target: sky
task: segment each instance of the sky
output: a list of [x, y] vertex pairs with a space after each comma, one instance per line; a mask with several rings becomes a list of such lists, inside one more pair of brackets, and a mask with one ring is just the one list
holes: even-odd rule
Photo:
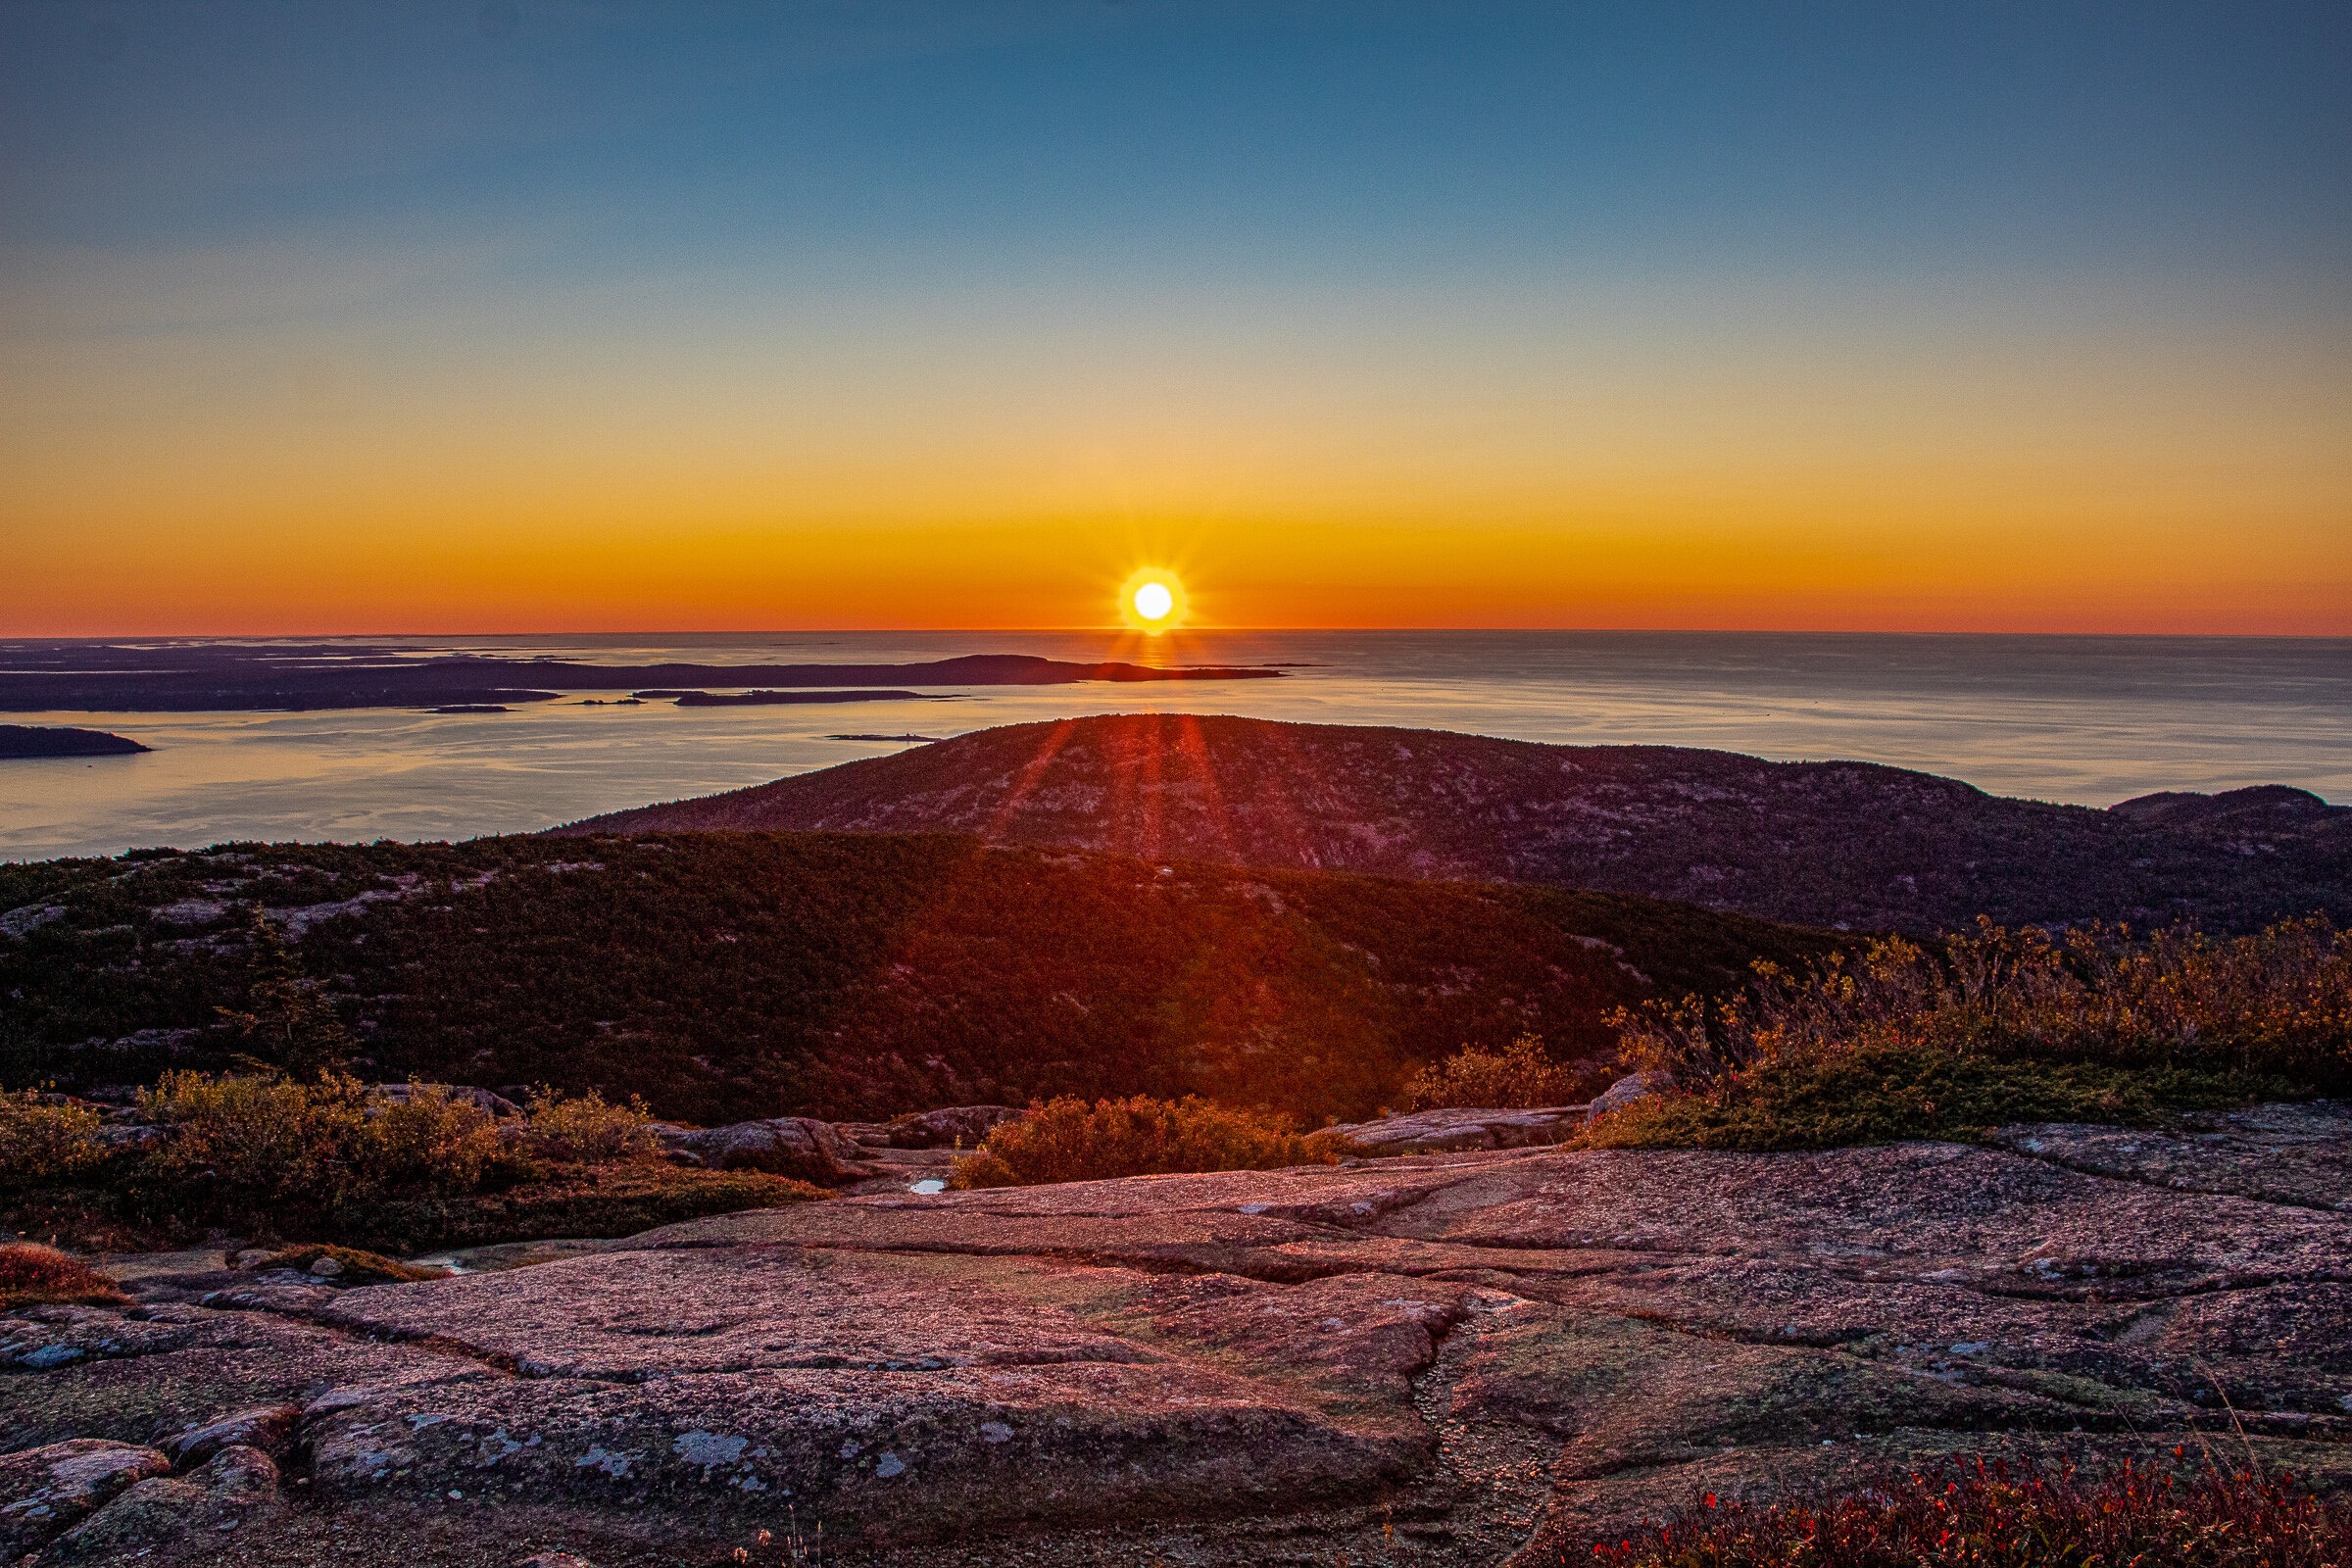
[[0, 0], [0, 634], [77, 635], [1101, 625], [1139, 568], [1175, 573], [1199, 626], [1724, 627], [2352, 634], [2352, 6], [2320, 4], [1624, 4], [1242, 0], [216, 3]]

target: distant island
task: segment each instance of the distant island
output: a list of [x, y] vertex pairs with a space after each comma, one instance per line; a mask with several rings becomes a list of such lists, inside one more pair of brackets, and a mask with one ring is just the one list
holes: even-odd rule
[[512, 710], [508, 706], [494, 704], [451, 704], [432, 708], [428, 711], [438, 714], [481, 714], [504, 713]]
[[68, 757], [115, 756], [147, 753], [153, 749], [136, 741], [107, 732], [70, 727], [0, 725], [0, 760]]
[[894, 735], [867, 733], [829, 734], [825, 739], [850, 742], [938, 744], [943, 738], [910, 733]]
[[755, 690], [717, 694], [697, 690], [662, 694], [673, 697], [678, 707], [712, 707], [837, 703], [899, 700], [927, 701], [952, 701], [947, 697], [921, 694], [904, 690], [877, 689], [837, 691], [794, 691]]
[[1079, 662], [1023, 655], [974, 655], [923, 662], [885, 664], [599, 664], [549, 659], [510, 660], [475, 653], [420, 656], [392, 646], [192, 643], [160, 648], [92, 643], [0, 642], [0, 711], [98, 711], [307, 710], [370, 708], [483, 707], [553, 701], [564, 691], [615, 691], [674, 697], [714, 688], [883, 688], [1260, 679], [1283, 678], [1281, 669], [1251, 666], [1153, 666], [1121, 662]]

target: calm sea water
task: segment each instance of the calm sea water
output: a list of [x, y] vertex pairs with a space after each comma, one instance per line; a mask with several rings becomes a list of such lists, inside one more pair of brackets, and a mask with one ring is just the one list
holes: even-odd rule
[[[0, 859], [111, 853], [145, 844], [195, 847], [225, 840], [441, 839], [531, 830], [605, 810], [728, 789], [898, 749], [895, 744], [827, 739], [840, 731], [945, 736], [1001, 724], [1106, 711], [1196, 711], [1336, 723], [1409, 725], [1550, 742], [1673, 744], [1736, 750], [1781, 760], [1861, 759], [1953, 775], [1996, 793], [2098, 806], [2151, 791], [2284, 783], [2352, 803], [2352, 640], [1534, 632], [1247, 632], [1169, 636], [1152, 654], [1165, 662], [1293, 664], [1281, 681], [974, 689], [955, 702], [881, 702], [819, 708], [583, 708], [574, 697], [493, 715], [440, 715], [394, 710], [305, 713], [60, 713], [5, 717], [111, 729], [156, 748], [133, 758], [0, 761]], [[898, 662], [984, 652], [1139, 658], [1135, 644], [1103, 633], [826, 633], [712, 636], [364, 640], [368, 644], [612, 662]]]

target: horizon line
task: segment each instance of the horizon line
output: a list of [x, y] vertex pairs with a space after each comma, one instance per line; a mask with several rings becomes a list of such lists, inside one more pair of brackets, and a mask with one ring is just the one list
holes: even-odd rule
[[423, 640], [610, 638], [754, 638], [758, 637], [1102, 635], [1145, 640], [1146, 646], [1186, 635], [1465, 635], [1863, 637], [1882, 638], [2030, 638], [2124, 641], [2296, 641], [2352, 642], [2352, 632], [2049, 630], [2045, 629], [1657, 626], [1314, 625], [1246, 625], [1191, 626], [1148, 634], [1122, 625], [979, 627], [874, 626], [697, 629], [663, 628], [423, 631], [129, 631], [73, 634], [0, 632], [0, 643], [226, 642], [341, 641], [380, 639]]

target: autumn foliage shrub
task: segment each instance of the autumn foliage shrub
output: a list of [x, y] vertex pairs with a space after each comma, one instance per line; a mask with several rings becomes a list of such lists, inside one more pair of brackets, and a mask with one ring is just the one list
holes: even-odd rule
[[1561, 1552], [1559, 1562], [1602, 1568], [1762, 1568], [1792, 1564], [1818, 1568], [2336, 1568], [2352, 1559], [2352, 1508], [2320, 1498], [2288, 1477], [2207, 1469], [2179, 1474], [2130, 1464], [2089, 1476], [2065, 1463], [2047, 1467], [1981, 1459], [1943, 1469], [1909, 1472], [1851, 1493], [1750, 1505], [1706, 1495], [1666, 1522], [1589, 1548]]
[[111, 1152], [97, 1138], [102, 1116], [89, 1106], [0, 1095], [0, 1198], [20, 1229], [34, 1223], [96, 1248], [164, 1247], [218, 1227], [248, 1236], [321, 1237], [393, 1251], [552, 1235], [617, 1235], [706, 1214], [808, 1200], [827, 1195], [808, 1184], [760, 1174], [679, 1169], [659, 1161], [645, 1104], [539, 1091], [523, 1116], [499, 1120], [473, 1099], [432, 1084], [384, 1089], [326, 1071], [306, 1080], [270, 1072], [219, 1075], [179, 1070], [140, 1093], [138, 1108], [157, 1134], [144, 1146]]
[[2122, 926], [2091, 925], [2058, 935], [1990, 924], [1930, 948], [1892, 937], [1790, 970], [1758, 962], [1749, 992], [1718, 1001], [1652, 1002], [1612, 1014], [1624, 1067], [1670, 1072], [1684, 1093], [1642, 1101], [1613, 1113], [1586, 1136], [1594, 1145], [1778, 1149], [1974, 1134], [2005, 1122], [2048, 1120], [2154, 1121], [2169, 1113], [2352, 1090], [2352, 936], [2320, 917], [2277, 924], [2253, 936], [2214, 940], [2188, 929], [2137, 936]]
[[1858, 955], [1833, 954], [1793, 972], [1760, 961], [1748, 992], [1710, 1004], [1693, 996], [1612, 1014], [1627, 1066], [1669, 1071], [1686, 1086], [1718, 1084], [1759, 1067], [1866, 1050], [1900, 1050], [2135, 1068], [2169, 1068], [2276, 1077], [2328, 1093], [2352, 1087], [2352, 935], [2317, 916], [2274, 925], [2255, 935], [2218, 940], [2186, 928], [2137, 937], [2124, 926], [2090, 925], [2054, 936], [2036, 928], [2009, 930], [1981, 919], [1978, 931], [1926, 948], [1898, 937], [1872, 940]]
[[123, 1298], [114, 1282], [79, 1260], [49, 1247], [25, 1243], [0, 1244], [0, 1306], [11, 1307], [31, 1304], [116, 1301]]
[[576, 1099], [544, 1092], [535, 1098], [511, 1146], [487, 1110], [437, 1086], [412, 1086], [403, 1097], [376, 1095], [352, 1078], [323, 1073], [310, 1081], [276, 1076], [174, 1072], [139, 1097], [141, 1111], [168, 1132], [131, 1178], [161, 1203], [177, 1203], [228, 1222], [313, 1223], [396, 1201], [466, 1198], [486, 1188], [530, 1179], [544, 1160], [569, 1167], [621, 1163], [652, 1150], [642, 1105], [611, 1105], [594, 1094]]
[[98, 1137], [100, 1114], [84, 1104], [46, 1102], [30, 1090], [15, 1094], [0, 1094], [0, 1184], [19, 1186], [42, 1185], [72, 1179], [101, 1162], [107, 1152]]
[[600, 1163], [652, 1155], [656, 1150], [649, 1107], [642, 1099], [633, 1095], [625, 1104], [608, 1103], [596, 1090], [577, 1097], [565, 1097], [544, 1087], [534, 1093], [529, 1102], [523, 1144], [527, 1152], [543, 1158], [579, 1163]]
[[139, 1109], [148, 1119], [168, 1130], [169, 1137], [147, 1157], [151, 1173], [168, 1184], [204, 1183], [239, 1200], [261, 1202], [312, 1201], [342, 1195], [357, 1186], [368, 1120], [365, 1089], [355, 1080], [325, 1075], [312, 1083], [272, 1076], [170, 1072], [155, 1087], [140, 1091]]
[[375, 1106], [361, 1133], [354, 1172], [362, 1189], [426, 1196], [466, 1193], [476, 1190], [503, 1150], [496, 1120], [475, 1102], [454, 1098], [441, 1086], [417, 1086], [404, 1099]]
[[1580, 1098], [1588, 1086], [1584, 1068], [1553, 1061], [1540, 1037], [1522, 1034], [1497, 1053], [1467, 1046], [1443, 1061], [1423, 1069], [1407, 1084], [1406, 1099], [1411, 1109], [1450, 1107], [1528, 1108], [1564, 1104]]
[[956, 1164], [951, 1184], [965, 1189], [1078, 1181], [1150, 1174], [1269, 1168], [1335, 1161], [1348, 1146], [1330, 1133], [1299, 1135], [1284, 1119], [1219, 1105], [1196, 1097], [1173, 1101], [1140, 1097], [1093, 1102], [1066, 1096], [1033, 1107], [1027, 1116], [993, 1128], [976, 1152]]

